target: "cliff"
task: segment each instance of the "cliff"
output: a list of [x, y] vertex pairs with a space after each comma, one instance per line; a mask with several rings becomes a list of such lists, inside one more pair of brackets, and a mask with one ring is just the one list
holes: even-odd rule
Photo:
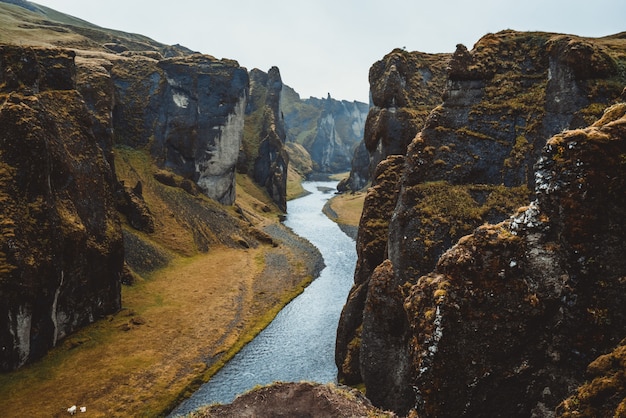
[[287, 191], [287, 176], [289, 157], [285, 147], [285, 124], [280, 110], [283, 85], [278, 67], [273, 67], [266, 73], [257, 69], [250, 70], [250, 100], [246, 109], [245, 130], [243, 146], [239, 157], [238, 168], [239, 172], [249, 174], [260, 185], [264, 188], [272, 199], [283, 212], [287, 211], [286, 199]]
[[104, 156], [109, 149], [103, 148], [98, 144], [111, 144], [111, 138], [93, 133], [90, 113], [76, 87], [76, 71], [73, 51], [27, 48], [0, 45], [0, 195], [2, 218], [0, 241], [0, 344], [0, 371], [12, 370], [42, 356], [62, 338], [83, 326], [120, 309], [120, 280], [123, 274], [124, 251], [121, 229], [116, 210], [114, 194], [116, 179], [110, 163]]
[[208, 55], [193, 54], [188, 56], [157, 60], [140, 56], [116, 59], [111, 64], [111, 76], [115, 86], [115, 105], [113, 112], [116, 142], [134, 147], [148, 147], [158, 165], [195, 182], [206, 195], [223, 204], [233, 204], [235, 197], [235, 168], [243, 136], [244, 114], [247, 101], [248, 75], [246, 70], [233, 61], [216, 59]]
[[[246, 249], [277, 245], [270, 236], [255, 227], [260, 221], [256, 211], [270, 214], [277, 210], [268, 199], [245, 196], [235, 204], [235, 169], [241, 148], [249, 85], [248, 72], [234, 61], [195, 53], [179, 45], [166, 46], [143, 36], [105, 29], [41, 6], [0, 3], [2, 30], [0, 54], [0, 194], [2, 202], [0, 253], [0, 323], [1, 371], [12, 370], [42, 356], [64, 337], [91, 322], [118, 311], [121, 306], [121, 283], [130, 284], [179, 258], [195, 256], [220, 247]], [[281, 93], [279, 88], [272, 93], [275, 98]]]
[[369, 75], [371, 100], [373, 104], [367, 115], [362, 142], [353, 154], [350, 176], [339, 187], [344, 190], [362, 190], [373, 178], [377, 164], [389, 155], [404, 155], [410, 142], [422, 128], [430, 110], [440, 103], [446, 80], [446, 67], [450, 54], [427, 54], [396, 49], [371, 66]]
[[[384, 127], [379, 138], [399, 138], [397, 143], [369, 145], [370, 158], [375, 159], [379, 149], [406, 148], [406, 156], [391, 158], [379, 165], [374, 186], [368, 192], [359, 231], [358, 248], [359, 258], [355, 275], [355, 283], [344, 308], [338, 330], [336, 357], [340, 379], [350, 383], [364, 382], [369, 397], [375, 405], [405, 413], [415, 405], [414, 387], [418, 380], [416, 335], [421, 332], [434, 338], [436, 328], [422, 329], [423, 317], [416, 317], [407, 298], [420, 278], [442, 264], [441, 256], [460, 238], [486, 222], [497, 223], [506, 219], [519, 206], [526, 204], [536, 186], [535, 164], [549, 137], [565, 129], [576, 129], [594, 122], [606, 107], [620, 97], [626, 81], [623, 71], [624, 45], [620, 35], [594, 40], [562, 35], [505, 31], [483, 37], [470, 52], [460, 44], [448, 63], [443, 101], [429, 112], [422, 128], [409, 144], [394, 132], [412, 135], [400, 128]], [[399, 85], [407, 97], [420, 97], [419, 85]], [[430, 406], [420, 406], [420, 416], [447, 416], [440, 408], [435, 415], [428, 415]], [[402, 99], [402, 95], [388, 93], [381, 98], [391, 103]], [[470, 414], [489, 410], [491, 404], [480, 404]], [[431, 322], [438, 318], [434, 310], [426, 312]], [[442, 399], [431, 398], [422, 405], [432, 405]], [[497, 339], [487, 339], [486, 345], [498, 346]], [[545, 269], [546, 276], [555, 272]], [[391, 211], [382, 213], [383, 206]], [[375, 78], [370, 84], [378, 86]]]
[[312, 161], [313, 173], [328, 174], [342, 172], [350, 170], [352, 156], [356, 148], [362, 139], [365, 126], [365, 120], [368, 110], [368, 104], [355, 101], [337, 100], [331, 97], [302, 99], [293, 89], [286, 87], [283, 92], [282, 112], [284, 113], [287, 138], [288, 142], [302, 145], [308, 152]]
[[416, 390], [414, 400], [420, 416], [551, 416], [559, 402], [572, 393], [572, 389], [584, 381], [584, 373], [590, 360], [613, 349], [626, 336], [626, 319], [623, 313], [626, 264], [623, 259], [625, 229], [621, 220], [626, 213], [626, 171], [621, 157], [626, 153], [626, 104], [619, 104], [607, 110], [603, 118], [588, 128], [563, 132], [551, 138], [543, 149], [535, 171], [535, 201], [501, 224], [482, 226], [461, 240], [440, 258], [433, 272], [421, 277], [409, 291], [404, 303], [411, 327], [409, 347], [411, 378]]

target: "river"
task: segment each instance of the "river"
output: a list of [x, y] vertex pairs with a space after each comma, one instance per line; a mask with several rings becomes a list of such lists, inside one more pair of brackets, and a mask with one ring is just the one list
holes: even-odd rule
[[288, 202], [288, 214], [284, 224], [301, 236], [307, 239], [320, 250], [326, 266], [315, 281], [279, 312], [273, 322], [248, 344], [208, 382], [175, 409], [170, 416], [181, 416], [210, 403], [231, 403], [237, 395], [247, 391], [258, 385], [266, 385], [276, 381], [310, 381], [324, 383], [335, 382], [337, 371], [334, 361], [334, 351], [337, 325], [341, 311], [352, 283], [356, 259], [355, 242], [341, 231], [338, 226], [322, 213], [323, 205], [332, 197], [336, 182], [306, 182], [302, 185], [312, 194]]

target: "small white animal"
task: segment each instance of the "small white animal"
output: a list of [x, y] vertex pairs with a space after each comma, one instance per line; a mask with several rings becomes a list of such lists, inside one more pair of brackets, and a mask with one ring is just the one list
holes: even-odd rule
[[87, 409], [85, 406], [81, 406], [80, 408], [80, 412], [82, 413], [85, 413]]
[[71, 406], [71, 407], [67, 409], [67, 411], [70, 415], [74, 415], [75, 414], [77, 410], [77, 406], [75, 405]]

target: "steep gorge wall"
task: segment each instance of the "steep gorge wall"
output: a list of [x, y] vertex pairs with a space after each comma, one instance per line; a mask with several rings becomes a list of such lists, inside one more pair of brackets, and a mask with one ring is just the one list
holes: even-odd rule
[[432, 108], [441, 103], [446, 77], [446, 67], [450, 54], [427, 54], [396, 49], [371, 66], [369, 76], [371, 98], [373, 105], [368, 112], [362, 140], [353, 155], [350, 176], [340, 185], [341, 189], [357, 191], [362, 189], [373, 179], [377, 164], [389, 155], [404, 155], [410, 142], [422, 128], [426, 119]]
[[286, 197], [287, 191], [287, 174], [289, 159], [285, 146], [286, 137], [284, 120], [280, 108], [283, 85], [278, 67], [273, 67], [266, 73], [257, 69], [250, 70], [250, 100], [246, 109], [244, 142], [239, 156], [238, 167], [239, 172], [248, 174], [260, 185], [265, 188], [271, 198], [283, 212], [287, 211]]
[[623, 308], [626, 298], [626, 264], [623, 257], [625, 229], [622, 220], [626, 213], [626, 166], [621, 160], [626, 154], [626, 103], [609, 109], [602, 119], [589, 128], [562, 132], [548, 141], [535, 168], [535, 200], [503, 223], [483, 225], [462, 239], [439, 259], [434, 271], [418, 279], [404, 302], [410, 325], [409, 356], [410, 382], [414, 387], [413, 401], [421, 417], [487, 416], [552, 416], [560, 402], [585, 380], [585, 370], [590, 361], [616, 347], [626, 335], [626, 319]]
[[[124, 264], [126, 251], [133, 269], [160, 264], [144, 251], [149, 247], [130, 230], [122, 232], [117, 210], [127, 217], [130, 226], [160, 238], [165, 232], [162, 224], [154, 219], [170, 207], [172, 227], [193, 238], [193, 244], [171, 249], [186, 255], [208, 250], [209, 244], [219, 242], [229, 245], [257, 245], [257, 241], [270, 239], [231, 219], [226, 225], [223, 219], [231, 216], [215, 205], [198, 203], [198, 189], [222, 205], [235, 202], [235, 168], [241, 144], [249, 83], [247, 71], [235, 62], [193, 53], [178, 46], [166, 47], [139, 35], [109, 34], [104, 30], [58, 24], [48, 21], [42, 30], [59, 25], [59, 33], [75, 33], [79, 45], [93, 50], [80, 49], [78, 58], [71, 50], [4, 46], [0, 51], [0, 104], [2, 227], [0, 246], [0, 315], [4, 318], [0, 332], [1, 370], [11, 370], [40, 357], [66, 335], [120, 308], [120, 283], [132, 281]], [[115, 142], [126, 149], [148, 150], [162, 172], [148, 178], [144, 172], [134, 171], [130, 178], [144, 177], [142, 182], [149, 185], [151, 202], [160, 205], [154, 214], [142, 195], [141, 181], [126, 185], [117, 182], [113, 148]], [[39, 10], [28, 27], [39, 31]]]
[[115, 60], [111, 67], [111, 75], [115, 85], [115, 106], [113, 110], [113, 122], [117, 142], [134, 147], [148, 147], [159, 165], [197, 183], [206, 195], [223, 204], [231, 205], [235, 198], [235, 184], [234, 173], [242, 140], [249, 81], [247, 71], [234, 61], [216, 59], [207, 55], [194, 54], [187, 56], [157, 60], [147, 57], [137, 56], [125, 59], [121, 58]]
[[2, 217], [0, 244], [0, 371], [12, 370], [42, 356], [62, 338], [75, 330], [120, 308], [120, 280], [123, 273], [124, 250], [121, 230], [115, 207], [114, 193], [116, 180], [109, 161], [105, 157], [110, 149], [101, 148], [112, 141], [103, 131], [93, 134], [91, 115], [76, 88], [76, 72], [73, 53], [64, 50], [25, 48], [14, 46], [0, 46], [0, 196]]
[[[339, 324], [336, 357], [340, 379], [352, 383], [364, 381], [368, 395], [376, 405], [404, 412], [415, 406], [416, 359], [415, 336], [420, 332], [419, 318], [409, 314], [407, 296], [420, 277], [434, 269], [440, 256], [461, 237], [485, 222], [497, 223], [507, 218], [515, 208], [528, 202], [530, 192], [535, 186], [535, 164], [548, 137], [563, 130], [586, 126], [600, 116], [607, 105], [618, 99], [626, 83], [624, 71], [624, 44], [619, 36], [595, 40], [562, 35], [505, 31], [483, 37], [470, 52], [460, 44], [449, 63], [443, 103], [430, 112], [422, 130], [409, 145], [403, 161], [396, 158], [380, 166], [376, 177], [387, 181], [395, 177], [399, 183], [370, 190], [366, 199], [358, 240], [359, 259], [352, 289]], [[386, 206], [394, 208], [392, 216], [370, 209]], [[419, 85], [415, 91], [406, 87], [408, 96], [419, 96]], [[375, 147], [369, 147], [372, 157], [376, 155]], [[438, 318], [434, 309], [429, 320]], [[400, 163], [402, 174], [396, 174]]]

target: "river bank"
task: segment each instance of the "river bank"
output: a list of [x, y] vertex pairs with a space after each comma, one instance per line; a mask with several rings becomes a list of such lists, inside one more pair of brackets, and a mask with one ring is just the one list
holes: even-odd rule
[[323, 210], [327, 217], [338, 224], [341, 230], [347, 235], [356, 241], [360, 219], [366, 193], [364, 192], [357, 192], [355, 193], [347, 193], [335, 195], [324, 205]]
[[276, 381], [291, 382], [305, 381], [309, 382], [328, 383], [336, 381], [337, 369], [334, 360], [336, 329], [340, 314], [348, 293], [352, 285], [356, 255], [354, 241], [341, 232], [337, 225], [321, 212], [322, 207], [333, 195], [335, 182], [305, 182], [305, 187], [310, 193], [305, 197], [290, 202], [288, 215], [283, 223], [300, 236], [305, 238], [318, 248], [324, 259], [326, 266], [312, 284], [279, 313], [271, 324], [258, 335], [206, 384], [173, 411], [172, 416], [184, 416], [206, 405], [232, 402], [235, 397], [256, 387], [266, 385]]
[[[143, 196], [155, 220], [155, 233], [147, 234], [134, 230], [124, 222], [124, 232], [144, 241], [146, 250], [127, 254], [127, 260], [141, 258], [153, 264], [154, 257], [164, 253], [163, 268], [135, 275], [134, 285], [122, 287], [122, 309], [114, 315], [101, 319], [64, 339], [42, 359], [13, 372], [0, 375], [0, 408], [3, 417], [44, 416], [68, 416], [67, 410], [71, 405], [85, 406], [90, 417], [160, 416], [165, 414], [214, 373], [272, 320], [283, 306], [304, 290], [322, 269], [322, 259], [315, 247], [298, 237], [280, 223], [280, 214], [260, 189], [248, 177], [238, 177], [238, 194], [236, 206], [220, 208], [201, 196], [192, 196], [183, 190], [161, 184], [153, 176], [155, 169], [148, 157], [140, 152], [116, 149], [116, 166], [119, 179], [130, 185], [143, 183]], [[202, 205], [211, 207], [212, 218], [208, 219], [201, 209]], [[239, 234], [228, 228], [228, 224], [244, 225]], [[250, 244], [243, 237], [259, 236], [259, 244]], [[208, 250], [198, 251], [198, 242], [207, 244]]]

